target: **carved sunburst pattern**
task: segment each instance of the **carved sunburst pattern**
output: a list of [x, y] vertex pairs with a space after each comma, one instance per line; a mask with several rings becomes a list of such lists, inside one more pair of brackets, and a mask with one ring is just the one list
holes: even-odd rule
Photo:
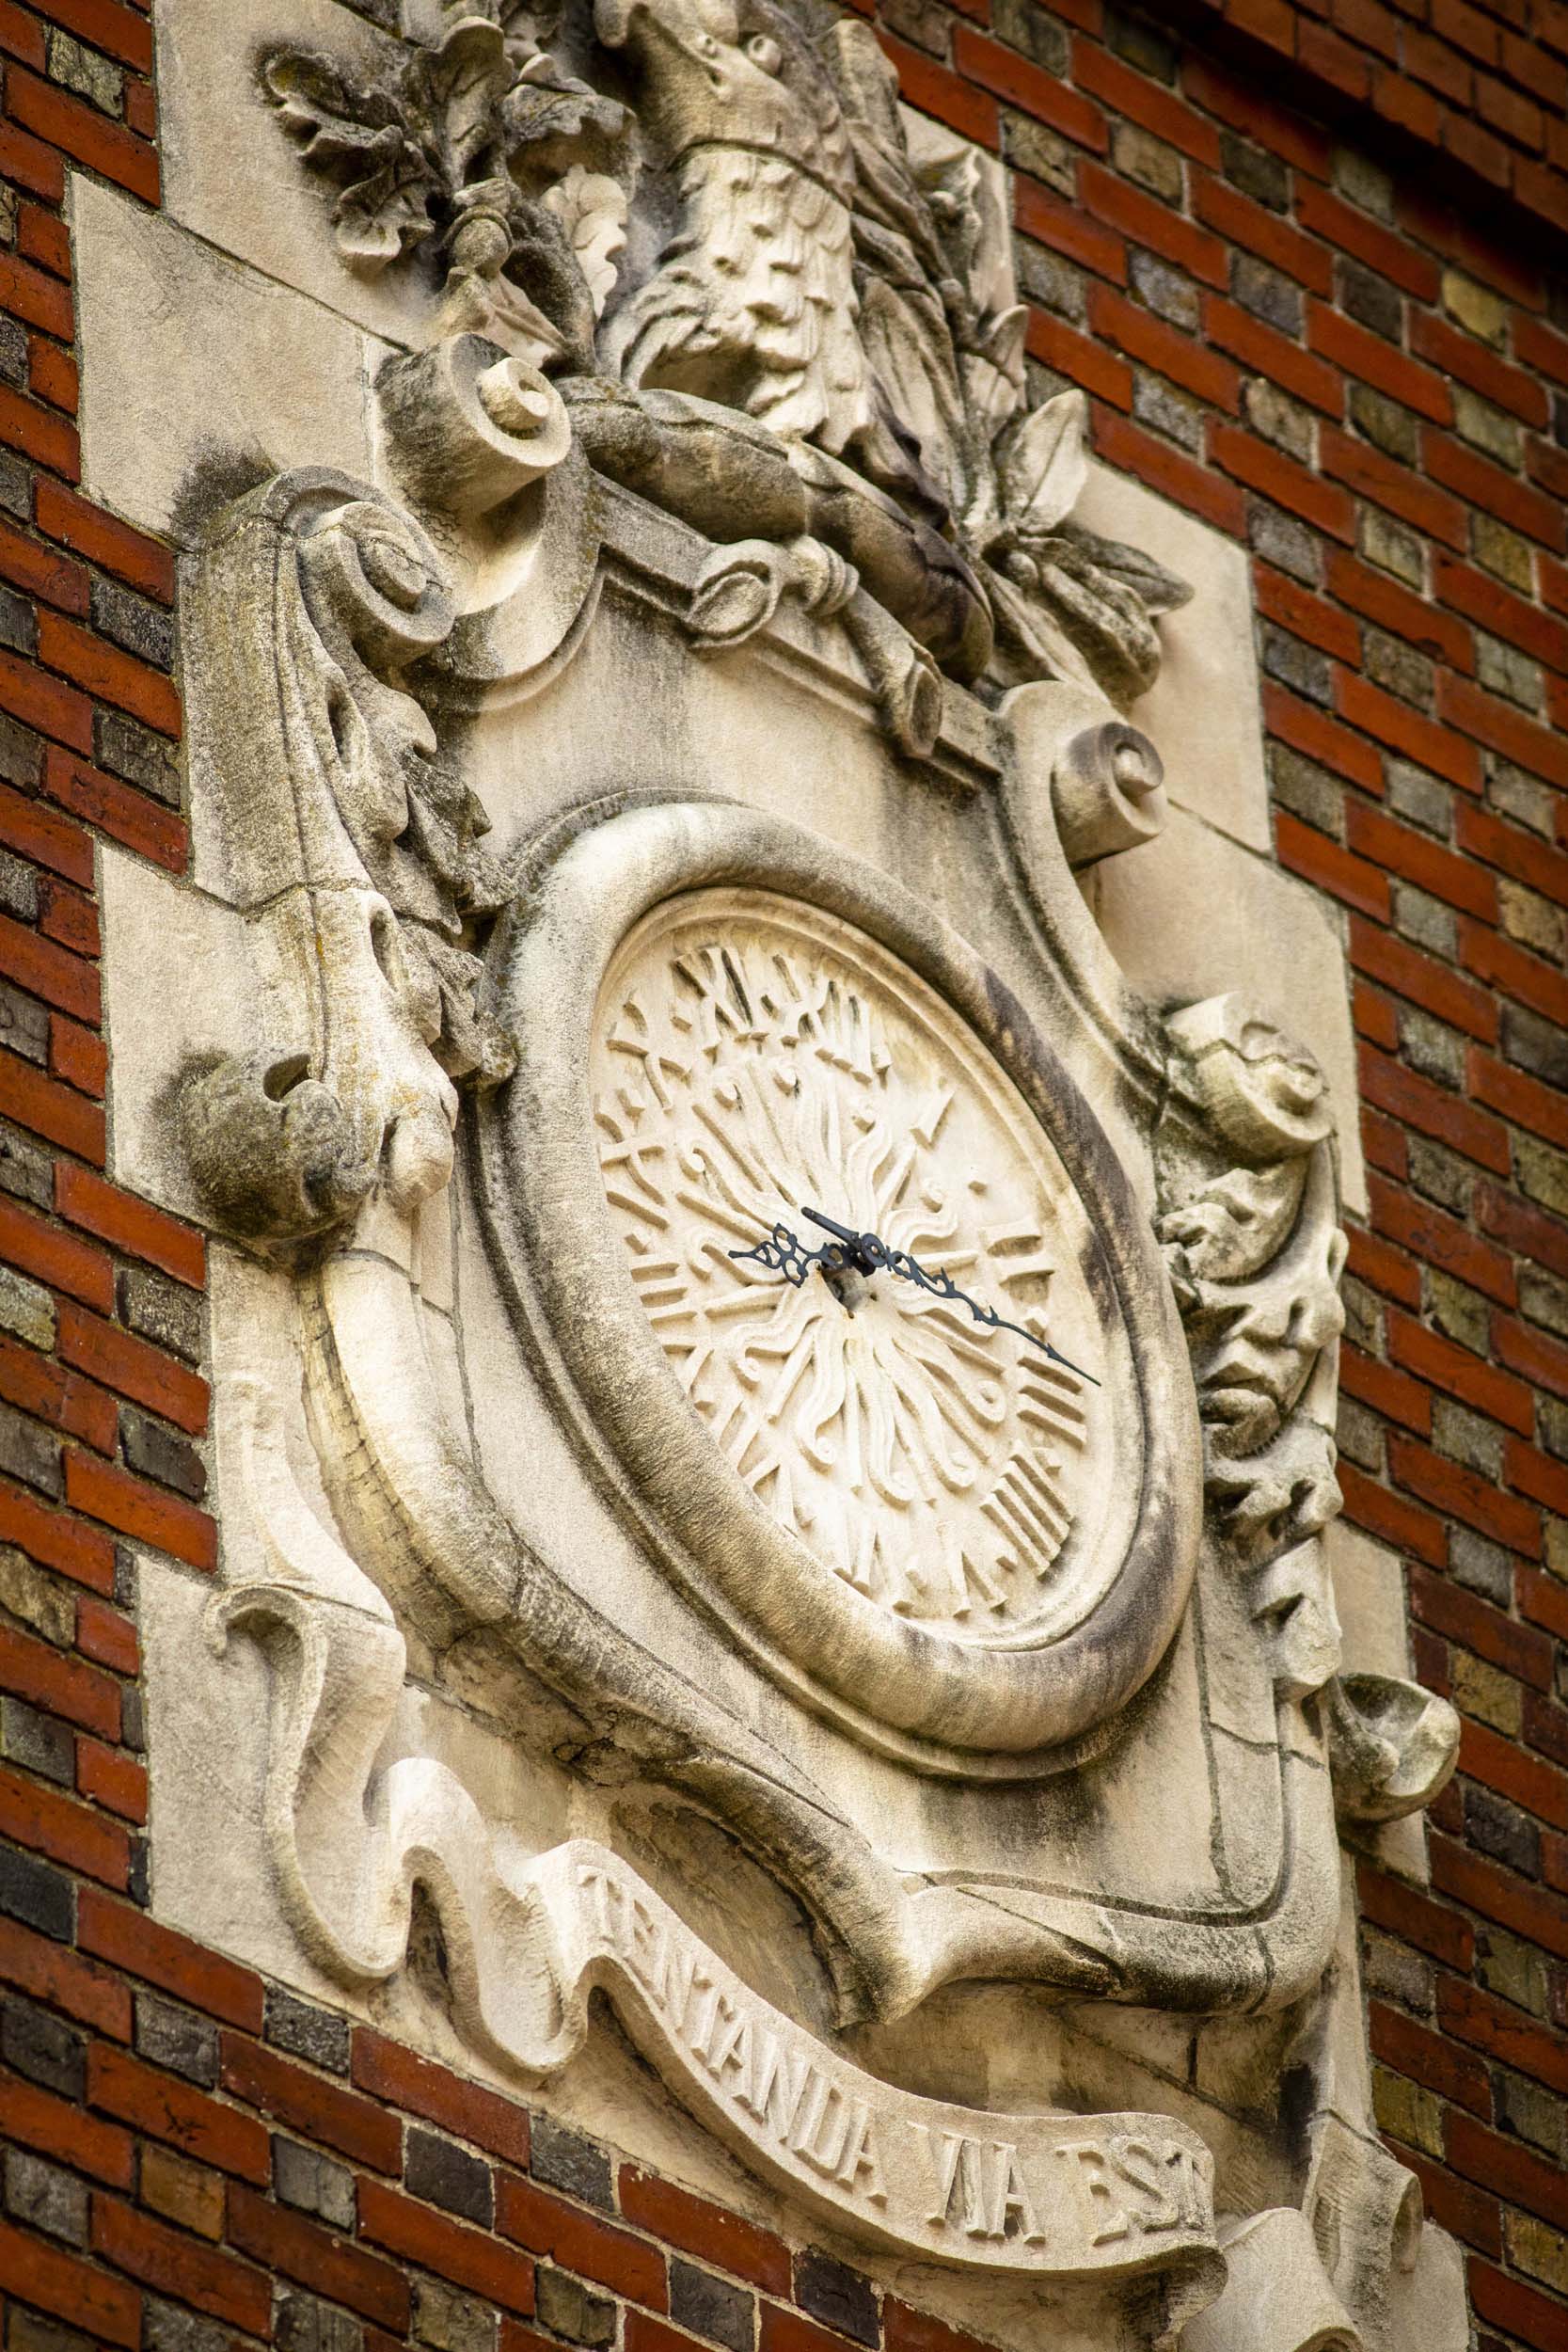
[[747, 1486], [824, 1565], [889, 1610], [972, 1639], [1017, 1637], [1050, 1602], [1055, 1565], [1077, 1518], [1089, 1465], [1095, 1391], [1015, 1334], [978, 1327], [962, 1308], [883, 1271], [847, 1305], [814, 1270], [801, 1289], [729, 1253], [752, 1248], [782, 1218], [810, 1246], [823, 1238], [802, 1216], [808, 1204], [906, 1251], [1053, 1343], [1092, 1375], [1101, 1372], [1101, 1334], [1076, 1263], [1084, 1218], [1055, 1156], [1004, 1075], [949, 1009], [863, 934], [800, 904], [759, 893], [705, 891], [665, 903], [629, 935], [605, 981], [594, 1047], [594, 1104], [603, 1180], [643, 1309], [686, 1394]]

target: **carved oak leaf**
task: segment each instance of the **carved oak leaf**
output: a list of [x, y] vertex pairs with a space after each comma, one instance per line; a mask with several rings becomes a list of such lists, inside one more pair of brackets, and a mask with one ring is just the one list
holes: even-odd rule
[[542, 199], [544, 208], [560, 222], [587, 287], [595, 315], [600, 314], [617, 278], [617, 258], [626, 246], [626, 199], [620, 182], [607, 174], [592, 172], [581, 165], [574, 165]]
[[1125, 585], [1135, 595], [1146, 612], [1154, 617], [1179, 609], [1190, 602], [1195, 592], [1191, 585], [1139, 548], [1089, 532], [1078, 523], [1067, 522], [1060, 535], [1070, 541], [1096, 571]]
[[432, 232], [431, 199], [440, 193], [440, 181], [429, 156], [411, 135], [404, 114], [392, 93], [372, 84], [353, 87], [328, 59], [302, 52], [281, 52], [263, 61], [261, 77], [265, 93], [309, 165], [338, 183], [341, 190], [333, 216], [336, 240], [346, 259], [363, 265], [379, 268]]
[[477, 160], [495, 140], [497, 107], [512, 73], [503, 38], [498, 24], [471, 16], [451, 28], [437, 48], [418, 53], [404, 77], [404, 98], [416, 119], [427, 122], [439, 151], [448, 191], [460, 187]]
[[984, 322], [977, 329], [974, 347], [960, 354], [960, 363], [969, 402], [988, 438], [994, 440], [1017, 412], [1023, 381], [1023, 360], [1028, 314], [1027, 306], [1014, 305]]
[[537, 187], [561, 176], [576, 164], [597, 171], [611, 167], [625, 151], [630, 125], [627, 110], [617, 101], [601, 96], [589, 86], [563, 72], [549, 56], [540, 53], [527, 61], [499, 106], [499, 123], [508, 161], [515, 177]]
[[1086, 479], [1087, 460], [1084, 443], [1088, 409], [1085, 393], [1073, 389], [1048, 401], [1023, 420], [1003, 452], [1001, 461], [1005, 506], [1010, 524], [1019, 534], [1044, 535], [1063, 520], [1078, 499]]

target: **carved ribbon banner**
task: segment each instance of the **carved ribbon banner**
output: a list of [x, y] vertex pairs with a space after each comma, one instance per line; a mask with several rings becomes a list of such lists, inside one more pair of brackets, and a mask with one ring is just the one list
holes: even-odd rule
[[563, 1993], [574, 2011], [595, 1983], [609, 1992], [624, 2023], [682, 2100], [750, 2161], [865, 2235], [939, 2262], [1051, 2276], [1121, 2278], [1157, 2270], [1213, 2268], [1212, 2159], [1197, 2134], [1171, 2118], [1148, 2114], [991, 2113], [915, 2096], [849, 2064], [745, 1986], [626, 1865], [600, 1846], [572, 1840], [531, 1866], [558, 1942]]

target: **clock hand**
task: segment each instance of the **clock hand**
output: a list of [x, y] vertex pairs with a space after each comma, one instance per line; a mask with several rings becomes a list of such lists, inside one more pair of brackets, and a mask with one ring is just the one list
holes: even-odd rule
[[[895, 1274], [912, 1280], [934, 1295], [965, 1305], [974, 1321], [988, 1327], [1008, 1329], [1041, 1349], [1050, 1359], [1090, 1385], [1101, 1386], [1100, 1381], [1070, 1361], [1047, 1340], [1001, 1315], [992, 1306], [979, 1302], [958, 1288], [947, 1272], [931, 1273], [910, 1253], [890, 1248], [876, 1232], [856, 1232], [817, 1210], [803, 1203], [801, 1212], [808, 1220], [833, 1235], [861, 1272], [869, 1275], [883, 1267]], [[826, 1253], [818, 1251], [809, 1254], [819, 1261]]]
[[849, 1251], [852, 1261], [863, 1273], [871, 1274], [887, 1262], [889, 1252], [875, 1233], [861, 1233], [846, 1227], [814, 1208], [803, 1206], [802, 1213], [806, 1218], [833, 1235]]

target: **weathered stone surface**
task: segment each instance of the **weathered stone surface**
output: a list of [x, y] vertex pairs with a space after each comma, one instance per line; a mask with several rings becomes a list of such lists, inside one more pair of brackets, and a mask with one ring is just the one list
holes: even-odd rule
[[1353, 1210], [1365, 1203], [1366, 1194], [1356, 1122], [1346, 1115], [1355, 1097], [1355, 1065], [1343, 951], [1331, 914], [1307, 887], [1190, 815], [1179, 812], [1156, 844], [1097, 867], [1092, 886], [1100, 924], [1124, 969], [1151, 995], [1168, 1000], [1190, 1000], [1228, 984], [1311, 1047], [1326, 1074], [1337, 1113], [1343, 1197]]
[[[84, 359], [82, 420], [85, 483], [90, 493], [149, 530], [188, 538], [206, 507], [290, 464], [309, 460], [365, 474], [371, 468], [370, 376], [382, 353], [355, 326], [254, 271], [241, 267], [127, 199], [79, 174], [72, 182], [73, 234]], [[264, 216], [254, 187], [235, 179], [248, 215]], [[167, 44], [171, 62], [184, 49], [184, 22], [180, 42]]]

